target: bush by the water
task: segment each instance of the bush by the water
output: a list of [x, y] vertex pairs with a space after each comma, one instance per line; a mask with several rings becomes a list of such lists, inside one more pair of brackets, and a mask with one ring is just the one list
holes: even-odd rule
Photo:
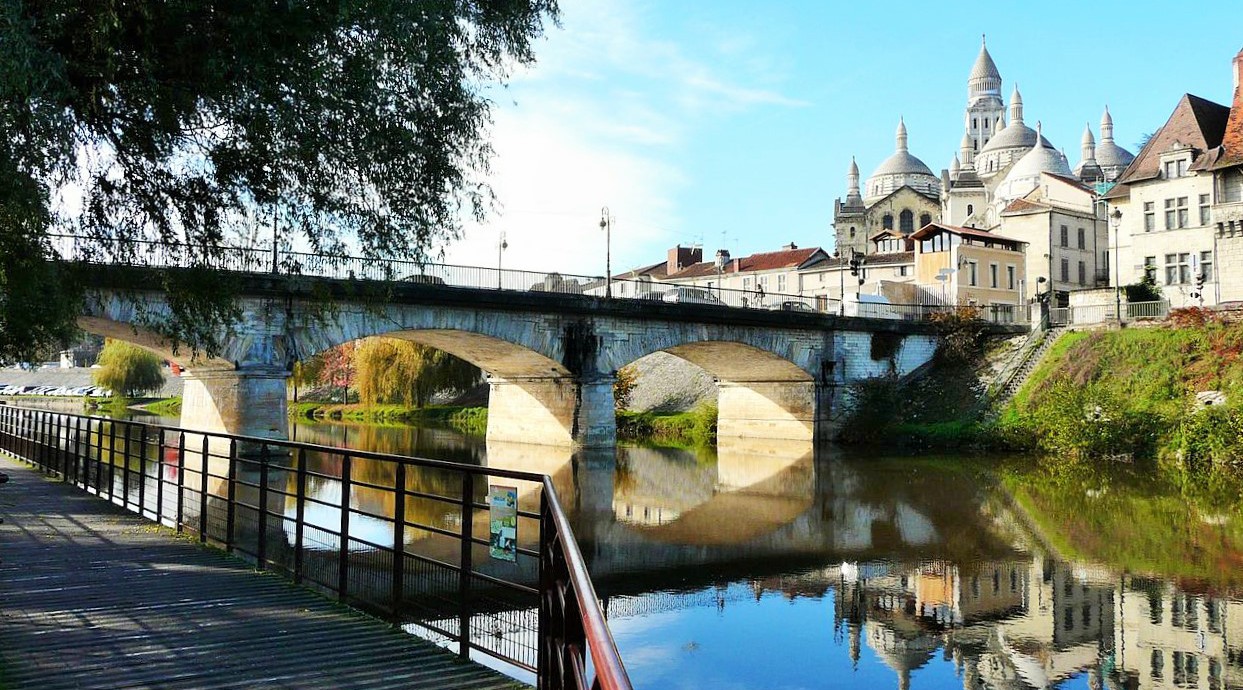
[[161, 370], [162, 361], [159, 357], [144, 349], [123, 341], [108, 339], [100, 355], [98, 361], [99, 368], [92, 370], [92, 380], [95, 385], [104, 387], [124, 397], [135, 397], [145, 392], [159, 389], [164, 383], [164, 377]]
[[650, 440], [659, 443], [700, 446], [713, 444], [716, 440], [718, 411], [715, 404], [703, 404], [690, 411], [671, 414], [658, 414], [650, 411], [640, 412], [617, 411], [617, 433], [619, 438]]

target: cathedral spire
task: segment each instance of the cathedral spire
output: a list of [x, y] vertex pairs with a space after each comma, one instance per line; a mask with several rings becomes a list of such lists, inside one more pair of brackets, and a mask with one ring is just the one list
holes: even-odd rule
[[990, 92], [999, 96], [1002, 82], [1001, 76], [987, 49], [983, 34], [982, 36], [981, 49], [969, 75], [968, 82], [969, 98], [972, 99]]
[[1023, 124], [1023, 103], [1017, 82], [1016, 83], [1011, 97], [1010, 108], [1010, 117], [1011, 125], [1016, 124]]
[[1101, 137], [1102, 143], [1111, 143], [1113, 140], [1113, 121], [1107, 105], [1106, 106], [1101, 121]]
[[970, 164], [973, 162], [974, 156], [973, 140], [969, 133], [965, 133], [960, 144], [960, 155], [962, 163]]
[[1095, 142], [1092, 131], [1089, 124], [1085, 124], [1085, 129], [1081, 141], [1081, 152], [1082, 160], [1086, 162], [1094, 159], [1095, 155]]
[[904, 118], [900, 117], [900, 121], [896, 133], [896, 150], [900, 152], [904, 152], [908, 150], [908, 136], [906, 127], [904, 123]]
[[856, 197], [860, 196], [860, 172], [854, 157], [852, 156], [851, 163], [848, 172], [848, 197]]

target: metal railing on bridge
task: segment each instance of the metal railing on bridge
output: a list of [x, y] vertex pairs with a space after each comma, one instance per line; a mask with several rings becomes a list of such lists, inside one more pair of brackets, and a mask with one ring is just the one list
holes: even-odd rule
[[[627, 690], [631, 687], [565, 512], [547, 475], [277, 440], [202, 432], [137, 422], [0, 406], [0, 449], [130, 511], [248, 559], [259, 568], [276, 571], [397, 624], [420, 626], [456, 643], [461, 657], [477, 652], [535, 674], [539, 689], [588, 688]], [[493, 560], [487, 496], [494, 480], [516, 489], [514, 544], [500, 544], [515, 560]]]
[[[609, 283], [604, 277], [407, 261], [297, 252], [274, 252], [270, 249], [173, 244], [144, 241], [103, 241], [82, 236], [53, 235], [54, 244], [62, 259], [100, 265], [119, 265], [158, 268], [184, 268], [201, 265], [218, 270], [252, 274], [267, 273], [309, 276], [343, 280], [390, 281], [463, 288], [586, 295], [619, 299], [767, 310], [830, 314], [923, 322], [956, 307], [936, 304], [896, 304], [848, 301], [844, 306], [839, 299], [777, 292], [720, 288], [720, 277], [705, 277], [701, 286], [616, 277]], [[1028, 322], [1027, 305], [989, 305], [975, 308], [978, 315], [988, 321], [1001, 324]]]
[[[1118, 321], [1118, 304], [1111, 302], [1105, 304], [1079, 305], [1049, 309], [1049, 323], [1054, 326], [1089, 325], [1106, 323]], [[1169, 301], [1162, 300], [1147, 302], [1121, 302], [1122, 322], [1165, 319], [1169, 312]]]

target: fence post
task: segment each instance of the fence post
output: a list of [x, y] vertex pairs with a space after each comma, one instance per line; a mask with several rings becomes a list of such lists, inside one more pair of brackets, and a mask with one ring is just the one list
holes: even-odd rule
[[268, 520], [267, 508], [270, 452], [268, 444], [264, 443], [261, 447], [260, 454], [257, 525], [258, 533], [256, 550], [257, 566], [260, 570], [266, 569], [267, 562], [266, 551], [267, 524]]
[[296, 472], [295, 524], [294, 563], [294, 577], [295, 583], [301, 584], [303, 579], [304, 559], [303, 548], [305, 517], [307, 475], [306, 470], [306, 453], [305, 448], [299, 448]]
[[146, 459], [148, 443], [147, 425], [140, 425], [140, 438], [138, 460], [139, 465], [138, 470], [139, 475], [138, 492], [139, 515], [145, 518], [146, 512], [146, 496], [145, 481], [147, 477], [146, 472]]
[[338, 578], [338, 596], [340, 601], [345, 601], [348, 594], [349, 560], [349, 525], [351, 482], [351, 457], [348, 453], [343, 455], [341, 470], [341, 511], [339, 531], [340, 540], [339, 549]]
[[184, 528], [185, 480], [185, 430], [179, 432], [178, 457], [177, 488], [176, 531], [181, 534]]
[[207, 539], [208, 519], [207, 513], [208, 509], [208, 489], [210, 456], [209, 436], [204, 432], [201, 447], [202, 465], [200, 469], [200, 503], [199, 526], [199, 541], [205, 543]]
[[103, 496], [103, 475], [104, 471], [103, 462], [104, 430], [103, 426], [104, 420], [101, 418], [95, 418], [96, 435], [95, 480], [95, 491], [97, 496]]
[[132, 428], [132, 423], [126, 422], [123, 427], [123, 436], [124, 434], [122, 460], [124, 464], [122, 469], [123, 487], [122, 495], [124, 508], [129, 509], [130, 479], [130, 468], [131, 450], [130, 439]]
[[157, 430], [157, 446], [155, 466], [156, 490], [156, 522], [162, 525], [162, 513], [164, 498], [164, 456], [166, 451], [165, 436], [165, 431], [162, 427]]
[[405, 561], [404, 542], [405, 508], [406, 468], [405, 462], [398, 462], [394, 481], [395, 503], [393, 533], [392, 572], [392, 609], [394, 620], [398, 619], [400, 607], [404, 594], [404, 569]]
[[553, 543], [552, 523], [547, 495], [547, 484], [541, 489], [540, 512], [540, 529], [538, 547], [539, 554], [538, 563], [539, 598], [537, 644], [537, 687], [541, 690], [549, 690], [552, 685], [552, 640], [553, 626], [552, 605], [553, 569], [551, 563]]
[[236, 482], [237, 446], [236, 439], [231, 438], [227, 474], [227, 504], [225, 544], [226, 550], [232, 550], [234, 544], [236, 493]]
[[461, 524], [461, 547], [459, 581], [459, 656], [464, 659], [468, 658], [471, 645], [470, 640], [470, 621], [471, 615], [469, 597], [473, 550], [473, 478], [470, 473], [463, 471], [462, 476]]
[[115, 464], [116, 426], [117, 426], [115, 419], [109, 423], [108, 445], [109, 449], [108, 458], [108, 496], [109, 502], [115, 503], [115, 477], [116, 471]]

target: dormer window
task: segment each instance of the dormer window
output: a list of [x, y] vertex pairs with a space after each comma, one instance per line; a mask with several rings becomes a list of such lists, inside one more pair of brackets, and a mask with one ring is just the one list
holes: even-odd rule
[[1180, 158], [1175, 160], [1169, 160], [1164, 162], [1164, 171], [1166, 179], [1172, 179], [1186, 176], [1188, 164], [1188, 161], [1184, 158]]

